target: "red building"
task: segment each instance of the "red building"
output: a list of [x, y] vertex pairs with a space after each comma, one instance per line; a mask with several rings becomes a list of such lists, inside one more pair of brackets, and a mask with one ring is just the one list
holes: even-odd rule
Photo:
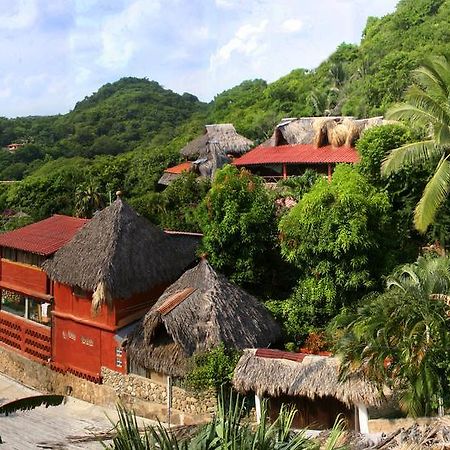
[[294, 175], [301, 175], [307, 169], [312, 169], [324, 175], [327, 175], [330, 179], [335, 166], [339, 163], [355, 163], [359, 161], [359, 156], [355, 148], [349, 147], [333, 147], [329, 145], [318, 148], [311, 144], [296, 144], [292, 145], [283, 145], [272, 147], [266, 147], [260, 146], [247, 153], [232, 163], [238, 167], [244, 167], [250, 170], [251, 172], [264, 177], [268, 181], [276, 181]]
[[[149, 223], [119, 198], [111, 206], [96, 214], [90, 221], [68, 218], [79, 225], [63, 239], [41, 234], [51, 219], [0, 236], [0, 244], [2, 248], [2, 271], [0, 275], [1, 286], [20, 296], [29, 295], [41, 305], [40, 313], [18, 316], [6, 311], [7, 301], [1, 303], [5, 305], [0, 314], [0, 342], [27, 354], [27, 337], [13, 330], [17, 326], [36, 334], [36, 325], [41, 336], [36, 344], [42, 345], [40, 361], [50, 363], [55, 370], [70, 372], [92, 381], [101, 381], [101, 366], [122, 372], [126, 371], [126, 356], [122, 350], [121, 341], [129, 330], [130, 326], [144, 315], [167, 286], [182, 274], [195, 260], [195, 250], [199, 239], [168, 234]], [[33, 253], [34, 238], [29, 239], [28, 251], [32, 256], [25, 261], [9, 261], [8, 249], [13, 247], [16, 237], [25, 236], [29, 227], [42, 232], [33, 234], [48, 249], [45, 255]], [[42, 318], [47, 315], [46, 325], [33, 323], [33, 317]], [[21, 267], [12, 278], [10, 265]]]
[[29, 225], [17, 230], [0, 235], [0, 342], [15, 349], [28, 357], [47, 363], [51, 358], [51, 310], [53, 306], [53, 287], [47, 275], [41, 268], [41, 264], [55, 253], [58, 249], [69, 241], [79, 229], [85, 225], [86, 220], [56, 215], [43, 221]]

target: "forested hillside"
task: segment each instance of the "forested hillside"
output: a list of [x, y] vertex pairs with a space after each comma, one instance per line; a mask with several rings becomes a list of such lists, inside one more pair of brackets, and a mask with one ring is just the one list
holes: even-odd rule
[[258, 142], [271, 134], [274, 125], [283, 117], [290, 116], [343, 114], [361, 117], [380, 114], [401, 98], [410, 81], [410, 71], [431, 53], [450, 54], [450, 2], [446, 0], [401, 0], [395, 12], [382, 18], [369, 18], [360, 45], [340, 44], [334, 53], [315, 70], [298, 69], [270, 84], [262, 80], [250, 80], [220, 94], [208, 105], [189, 94], [178, 95], [147, 79], [125, 78], [102, 87], [94, 94], [77, 103], [70, 113], [50, 117], [0, 118], [0, 147], [16, 141], [28, 143], [14, 154], [0, 150], [0, 180], [25, 180], [21, 183], [8, 187], [3, 186], [0, 195], [0, 208], [22, 209], [37, 218], [56, 212], [75, 213], [75, 191], [88, 184], [95, 187], [107, 200], [108, 192], [123, 189], [128, 197], [137, 203], [154, 195], [157, 179], [164, 166], [177, 160], [179, 149], [202, 130], [204, 123], [233, 122], [239, 132]]

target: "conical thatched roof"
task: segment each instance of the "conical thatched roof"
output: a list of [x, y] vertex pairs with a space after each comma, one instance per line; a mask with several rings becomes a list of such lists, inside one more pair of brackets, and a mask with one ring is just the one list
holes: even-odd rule
[[256, 346], [266, 346], [280, 338], [280, 329], [264, 306], [254, 297], [230, 282], [222, 275], [217, 273], [206, 260], [202, 260], [196, 267], [188, 271], [167, 289], [145, 317], [129, 339], [127, 352], [131, 359], [138, 364], [149, 369], [176, 376], [185, 376], [187, 359], [195, 353], [213, 348], [223, 342], [225, 346], [240, 349]]
[[93, 306], [95, 310], [101, 303], [114, 299], [129, 298], [134, 294], [146, 292], [153, 288], [172, 282], [195, 260], [196, 243], [192, 239], [184, 240], [168, 235], [135, 212], [128, 204], [118, 198], [112, 205], [101, 211], [73, 237], [71, 241], [55, 253], [53, 259], [46, 261], [43, 267], [52, 279], [67, 285], [74, 286], [93, 292]]
[[352, 147], [363, 131], [371, 127], [388, 123], [381, 117], [376, 117], [364, 119], [356, 119], [352, 117], [336, 116], [338, 117], [314, 117], [292, 118], [284, 119], [277, 125], [271, 138], [262, 144], [264, 146], [274, 146], [290, 144], [313, 144], [317, 147], [332, 145], [335, 147], [343, 146]]
[[188, 159], [195, 159], [206, 156], [208, 154], [211, 147], [221, 151], [225, 154], [229, 154], [238, 156], [249, 150], [253, 145], [252, 141], [237, 133], [233, 125], [231, 124], [212, 124], [205, 126], [205, 131], [203, 135], [191, 141], [181, 150], [181, 154]]
[[331, 396], [350, 406], [357, 403], [373, 406], [380, 405], [381, 397], [375, 385], [360, 377], [353, 375], [344, 381], [339, 380], [340, 364], [338, 358], [313, 355], [307, 355], [291, 354], [302, 357], [294, 361], [286, 358], [286, 352], [267, 350], [246, 349], [239, 361], [234, 373], [233, 384], [237, 390], [244, 393], [252, 391], [260, 395], [267, 395], [275, 397], [284, 394], [291, 396], [305, 396], [311, 399], [318, 397]]

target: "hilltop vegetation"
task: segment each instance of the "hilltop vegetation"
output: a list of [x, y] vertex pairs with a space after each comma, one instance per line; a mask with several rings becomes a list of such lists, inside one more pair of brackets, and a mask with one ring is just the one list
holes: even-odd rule
[[164, 88], [154, 81], [129, 77], [103, 86], [97, 92], [77, 103], [72, 111], [64, 115], [45, 117], [30, 117], [11, 119], [0, 118], [0, 147], [16, 141], [31, 143], [12, 155], [0, 152], [0, 179], [22, 179], [51, 158], [80, 156], [88, 159], [103, 154], [111, 155], [147, 149], [154, 153], [169, 153], [200, 133], [204, 123], [233, 122], [239, 132], [258, 142], [266, 138], [281, 117], [340, 114], [364, 117], [383, 114], [393, 103], [400, 100], [406, 88], [411, 82], [410, 73], [428, 54], [450, 54], [450, 3], [446, 0], [401, 0], [395, 12], [381, 18], [369, 17], [360, 45], [340, 44], [331, 56], [314, 70], [297, 69], [270, 84], [260, 79], [247, 81], [216, 96], [210, 104], [204, 104], [191, 94], [178, 95]]

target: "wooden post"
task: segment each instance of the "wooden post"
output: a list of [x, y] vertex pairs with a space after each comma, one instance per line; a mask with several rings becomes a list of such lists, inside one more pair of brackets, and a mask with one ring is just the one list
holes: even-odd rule
[[166, 392], [166, 396], [168, 412], [168, 423], [169, 429], [171, 426], [171, 418], [172, 398], [172, 378], [168, 374], [167, 379]]
[[255, 401], [256, 419], [258, 424], [260, 423], [261, 419], [261, 397], [257, 394], [255, 394]]
[[357, 403], [356, 408], [358, 414], [359, 430], [360, 433], [367, 434], [369, 433], [369, 420], [368, 411], [366, 406], [362, 404], [358, 404]]
[[286, 163], [283, 163], [282, 167], [283, 175], [283, 179], [286, 179], [287, 177], [287, 167]]
[[328, 163], [328, 182], [331, 182], [332, 176], [332, 167], [330, 163]]

